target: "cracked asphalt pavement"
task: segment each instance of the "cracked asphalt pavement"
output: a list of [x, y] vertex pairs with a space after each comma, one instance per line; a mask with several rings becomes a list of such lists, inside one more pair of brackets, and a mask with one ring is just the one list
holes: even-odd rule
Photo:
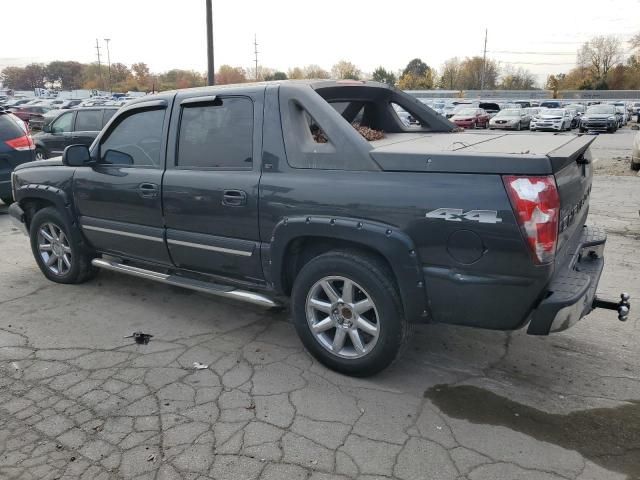
[[[385, 372], [369, 379], [348, 378], [327, 370], [305, 353], [285, 312], [275, 313], [109, 272], [84, 285], [66, 286], [48, 282], [35, 266], [26, 237], [11, 228], [5, 207], [0, 206], [0, 451], [0, 479], [292, 479], [339, 479], [608, 480], [640, 478], [640, 333], [637, 306], [626, 323], [617, 322], [614, 312], [597, 310], [568, 331], [548, 337], [530, 337], [522, 331], [507, 333], [438, 325], [418, 326], [405, 355]], [[599, 291], [613, 298], [625, 289], [640, 299], [640, 177], [597, 175], [594, 182], [589, 223], [607, 228], [606, 265]], [[139, 330], [155, 335], [148, 345], [138, 345], [123, 336]], [[606, 148], [597, 151], [601, 161], [606, 161]], [[632, 137], [620, 131], [621, 143]], [[196, 361], [208, 368], [193, 368]]]

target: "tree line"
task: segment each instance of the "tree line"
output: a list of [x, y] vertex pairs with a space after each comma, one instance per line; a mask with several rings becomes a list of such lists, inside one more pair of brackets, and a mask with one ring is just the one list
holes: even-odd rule
[[[461, 59], [457, 57], [447, 59], [439, 69], [435, 69], [419, 58], [412, 59], [405, 68], [397, 72], [380, 66], [370, 74], [365, 73], [350, 61], [340, 60], [327, 71], [316, 63], [283, 71], [261, 66], [257, 69], [226, 65], [221, 65], [215, 74], [216, 84], [244, 83], [242, 82], [294, 79], [370, 79], [396, 86], [405, 90], [427, 89], [470, 90], [486, 89], [527, 90], [536, 88], [535, 78], [528, 70], [507, 65], [503, 67], [494, 59], [475, 56]], [[54, 61], [47, 64], [33, 63], [23, 67], [7, 67], [0, 72], [0, 79], [5, 87], [17, 90], [30, 90], [36, 88], [50, 88], [66, 90], [91, 89], [119, 91], [157, 91], [202, 86], [206, 85], [206, 74], [191, 70], [174, 69], [160, 73], [152, 73], [144, 62], [135, 63], [129, 67], [121, 63], [114, 63], [109, 67], [95, 63], [85, 64], [73, 61]], [[554, 91], [569, 89], [640, 89], [640, 33], [629, 41], [631, 53], [625, 63], [621, 42], [615, 37], [595, 37], [581, 46], [577, 53], [577, 66], [568, 72], [549, 75], [544, 87]]]
[[555, 96], [559, 90], [579, 90], [592, 89], [611, 90], [640, 89], [640, 32], [628, 42], [630, 56], [624, 62], [624, 50], [622, 42], [614, 36], [596, 36], [581, 46], [577, 53], [577, 66], [568, 72], [549, 75], [546, 84], [546, 88], [553, 91]]

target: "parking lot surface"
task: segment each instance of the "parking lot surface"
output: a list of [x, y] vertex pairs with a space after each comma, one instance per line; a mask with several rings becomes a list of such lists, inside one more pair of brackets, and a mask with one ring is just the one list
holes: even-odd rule
[[[614, 312], [597, 310], [568, 331], [548, 337], [530, 337], [522, 331], [506, 333], [437, 325], [418, 326], [405, 355], [385, 372], [369, 379], [348, 378], [325, 369], [304, 352], [285, 311], [275, 313], [104, 271], [97, 279], [84, 285], [64, 286], [46, 281], [35, 265], [27, 238], [11, 227], [5, 206], [0, 206], [0, 441], [0, 478], [30, 479], [78, 478], [201, 479], [428, 479], [511, 480], [568, 479], [640, 479], [640, 326], [637, 306], [626, 323], [617, 322]], [[627, 173], [617, 166], [629, 153], [633, 132], [627, 129], [597, 138], [594, 150], [597, 159], [589, 222], [609, 230], [605, 268], [599, 292], [614, 298], [623, 290], [640, 299], [640, 177], [607, 173]], [[154, 335], [147, 346], [123, 337], [139, 330]]]

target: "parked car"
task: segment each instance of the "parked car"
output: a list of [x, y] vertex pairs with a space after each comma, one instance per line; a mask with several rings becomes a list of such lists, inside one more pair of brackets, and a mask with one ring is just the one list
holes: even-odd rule
[[562, 108], [562, 106], [561, 102], [553, 100], [546, 100], [541, 102], [539, 106], [543, 108], [549, 108], [553, 109]]
[[636, 102], [632, 103], [630, 108], [631, 112], [632, 115], [636, 115], [636, 120], [639, 124], [640, 122], [640, 102]]
[[531, 121], [531, 118], [524, 108], [507, 108], [499, 112], [489, 121], [489, 129], [501, 129], [520, 130], [528, 128]]
[[489, 118], [491, 118], [497, 114], [500, 110], [500, 108], [499, 104], [492, 102], [483, 102], [479, 103], [478, 107], [484, 110], [489, 116]]
[[31, 125], [32, 128], [37, 128], [43, 124], [43, 115], [52, 109], [46, 106], [36, 105], [25, 105], [27, 106], [22, 106], [17, 109], [13, 111], [14, 115], [15, 115], [26, 123]]
[[4, 107], [8, 109], [15, 108], [17, 108], [31, 101], [33, 99], [27, 98], [17, 98], [19, 99], [14, 99], [9, 101], [5, 103]]
[[589, 130], [606, 131], [613, 134], [617, 129], [619, 120], [616, 114], [616, 107], [608, 104], [594, 104], [596, 105], [589, 106], [586, 111], [581, 117], [580, 128], [580, 132], [585, 132]]
[[77, 106], [81, 104], [83, 100], [77, 99], [70, 99], [66, 100], [61, 104], [59, 108], [62, 109], [69, 109]]
[[577, 112], [581, 114], [585, 114], [586, 108], [583, 104], [577, 103], [570, 103], [572, 104], [567, 104], [564, 108], [575, 110]]
[[61, 154], [68, 145], [79, 144], [90, 146], [100, 131], [117, 111], [118, 107], [85, 107], [87, 108], [61, 111], [57, 117], [43, 127], [43, 131], [37, 134], [33, 138], [36, 147], [35, 153], [36, 159], [44, 159]]
[[531, 120], [530, 129], [531, 131], [542, 130], [565, 131], [571, 130], [571, 125], [573, 118], [568, 110], [563, 108], [546, 108]]
[[449, 120], [458, 126], [464, 128], [487, 128], [488, 126], [490, 117], [484, 109], [480, 108], [462, 108], [455, 113]]
[[632, 149], [631, 169], [635, 171], [640, 170], [640, 132], [638, 132], [634, 138]]
[[10, 178], [13, 171], [18, 165], [34, 160], [34, 144], [26, 126], [24, 122], [13, 114], [0, 109], [0, 200], [7, 205], [13, 202]]
[[518, 100], [517, 99], [514, 103], [519, 105], [523, 108], [528, 108], [532, 106], [530, 101]]
[[[549, 136], [543, 143], [527, 136], [484, 135], [481, 142], [465, 144], [453, 125], [404, 92], [375, 82], [307, 81], [213, 87], [159, 93], [151, 99], [136, 100], [120, 110], [90, 146], [70, 145], [61, 158], [20, 165], [12, 178], [16, 199], [8, 214], [30, 235], [34, 257], [46, 279], [65, 284], [88, 281], [101, 268], [270, 307], [289, 297], [294, 325], [304, 345], [322, 364], [348, 375], [370, 375], [390, 365], [409, 336], [409, 322], [443, 322], [510, 331], [528, 324], [528, 333], [542, 335], [567, 328], [600, 305], [617, 311], [620, 319], [628, 318], [628, 297], [618, 304], [593, 301], [604, 263], [605, 232], [585, 226], [593, 173], [588, 150], [594, 136]], [[396, 103], [418, 120], [419, 127], [408, 128], [387, 105]], [[383, 137], [368, 141], [351, 125], [362, 111], [360, 126], [378, 131]], [[349, 103], [340, 114], [331, 103]]]
[[581, 114], [576, 110], [572, 108], [568, 108], [566, 107], [564, 108], [568, 111], [571, 118], [571, 129], [577, 128], [579, 127]]
[[622, 127], [627, 125], [628, 120], [626, 108], [624, 106], [620, 106], [614, 105], [616, 110], [616, 115], [618, 118], [618, 128], [622, 128]]

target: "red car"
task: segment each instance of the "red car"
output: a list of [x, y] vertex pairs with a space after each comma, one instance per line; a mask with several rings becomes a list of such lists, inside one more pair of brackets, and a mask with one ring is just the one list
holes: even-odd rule
[[484, 109], [478, 108], [463, 108], [455, 113], [449, 120], [456, 124], [458, 126], [464, 128], [488, 128], [490, 116]]
[[40, 122], [43, 118], [44, 113], [48, 112], [50, 108], [44, 106], [36, 105], [27, 105], [29, 106], [20, 107], [12, 113], [29, 125], [32, 119]]

